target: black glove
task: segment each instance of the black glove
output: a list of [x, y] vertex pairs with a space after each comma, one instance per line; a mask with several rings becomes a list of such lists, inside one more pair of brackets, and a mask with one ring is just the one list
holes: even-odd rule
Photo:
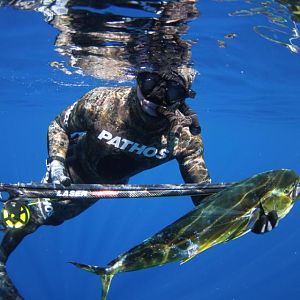
[[266, 233], [277, 227], [279, 220], [277, 213], [275, 210], [271, 211], [267, 214], [265, 214], [265, 213], [262, 207], [261, 206], [260, 216], [258, 220], [255, 223], [252, 229], [252, 232], [257, 234], [261, 234]]
[[71, 182], [71, 180], [69, 176], [67, 176], [67, 172], [66, 171], [64, 162], [62, 160], [64, 159], [59, 159], [53, 158], [55, 159], [51, 159], [51, 161], [49, 165], [50, 173], [50, 177], [52, 182], [56, 184], [61, 184], [65, 186], [70, 186]]

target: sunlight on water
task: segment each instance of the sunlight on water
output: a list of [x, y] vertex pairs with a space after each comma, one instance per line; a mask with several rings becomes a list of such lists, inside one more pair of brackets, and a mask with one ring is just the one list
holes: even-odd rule
[[300, 20], [299, 16], [300, 12], [299, 5], [293, 4], [286, 1], [282, 1], [245, 1], [250, 8], [235, 11], [230, 13], [229, 15], [235, 17], [247, 17], [257, 15], [264, 16], [270, 24], [270, 26], [257, 25], [253, 27], [256, 33], [262, 37], [272, 42], [274, 42], [284, 46], [294, 53], [299, 53], [300, 49], [300, 39], [298, 24]]

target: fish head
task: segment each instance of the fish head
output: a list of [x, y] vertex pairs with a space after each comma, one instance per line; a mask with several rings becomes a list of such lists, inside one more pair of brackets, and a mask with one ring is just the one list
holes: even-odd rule
[[274, 172], [270, 182], [271, 187], [262, 199], [261, 203], [265, 213], [275, 210], [280, 220], [287, 215], [293, 206], [295, 202], [299, 199], [300, 195], [300, 188], [298, 185], [300, 181], [300, 177], [292, 170], [279, 170]]

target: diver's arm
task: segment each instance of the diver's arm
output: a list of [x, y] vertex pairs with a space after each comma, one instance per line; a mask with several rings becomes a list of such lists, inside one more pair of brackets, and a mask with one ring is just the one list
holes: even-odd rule
[[92, 116], [88, 116], [85, 109], [86, 103], [88, 100], [88, 94], [67, 108], [54, 119], [50, 124], [48, 128], [48, 151], [49, 157], [60, 157], [65, 160], [69, 144], [69, 138], [72, 133], [77, 132], [83, 132], [88, 130], [87, 122], [84, 120], [89, 120]]
[[[65, 186], [70, 186], [71, 180], [66, 171], [65, 166], [65, 160], [67, 151], [69, 144], [69, 136], [66, 129], [62, 126], [59, 121], [59, 117], [52, 121], [48, 128], [48, 134], [47, 138], [48, 144], [48, 152], [47, 167], [52, 183], [62, 184]], [[68, 108], [67, 111], [72, 109]], [[64, 114], [65, 112], [61, 113]]]
[[100, 122], [99, 117], [101, 114], [105, 102], [111, 104], [118, 95], [120, 89], [112, 88], [95, 88], [86, 94], [76, 102], [67, 108], [52, 121], [48, 129], [48, 149], [49, 157], [60, 157], [65, 160], [69, 144], [69, 138], [72, 133], [85, 132], [93, 130], [96, 123]]
[[92, 127], [98, 112], [99, 106], [92, 102], [98, 99], [100, 98], [96, 96], [101, 96], [101, 92], [99, 93], [99, 89], [96, 89], [89, 92], [78, 101], [66, 109], [52, 121], [48, 128], [48, 161], [49, 175], [52, 182], [65, 185], [66, 186], [70, 185], [71, 181], [65, 167], [65, 161], [69, 144], [69, 138], [72, 133], [88, 131]]
[[[47, 163], [49, 175], [51, 182], [58, 184], [63, 184], [64, 186], [68, 186], [71, 184], [71, 180], [66, 170], [65, 164], [65, 160], [69, 144], [69, 136], [74, 130], [70, 125], [72, 119], [76, 119], [76, 112], [75, 108], [80, 105], [79, 103], [75, 103], [64, 111], [57, 117], [52, 121], [48, 128], [48, 156]], [[78, 128], [83, 129], [80, 125]]]
[[[180, 171], [185, 183], [210, 183], [211, 181], [203, 156], [203, 145], [201, 136], [199, 135], [194, 136], [185, 132], [181, 135], [185, 138], [179, 140], [179, 148], [183, 149], [179, 155], [177, 156], [177, 160], [179, 164]], [[193, 204], [198, 205], [203, 198], [203, 196], [192, 196]]]

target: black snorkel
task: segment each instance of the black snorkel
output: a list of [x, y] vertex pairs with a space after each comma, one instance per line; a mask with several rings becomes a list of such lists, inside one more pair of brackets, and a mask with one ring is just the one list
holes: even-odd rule
[[186, 105], [185, 100], [187, 98], [195, 98], [196, 93], [190, 89], [183, 77], [174, 72], [163, 73], [153, 72], [140, 72], [137, 77], [137, 97], [144, 112], [153, 117], [159, 117], [160, 114], [165, 117], [170, 123], [170, 134], [174, 136], [179, 136], [184, 126], [185, 127], [189, 127], [192, 134], [197, 136], [201, 131], [197, 115]]

